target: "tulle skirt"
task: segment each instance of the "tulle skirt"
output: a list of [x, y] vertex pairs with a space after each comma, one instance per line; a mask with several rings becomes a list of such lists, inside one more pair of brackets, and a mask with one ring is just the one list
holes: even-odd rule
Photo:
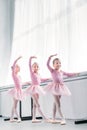
[[55, 95], [64, 95], [68, 96], [72, 94], [71, 93], [67, 86], [63, 84], [64, 85], [62, 85], [58, 83], [49, 83], [48, 85], [44, 87], [44, 91], [47, 93], [51, 93]]
[[9, 90], [8, 93], [9, 94], [14, 98], [21, 101], [22, 100], [25, 98], [25, 95], [22, 89], [13, 88]]
[[44, 95], [46, 93], [41, 86], [37, 85], [32, 85], [25, 90], [26, 95], [31, 95], [31, 96], [35, 94], [40, 94]]

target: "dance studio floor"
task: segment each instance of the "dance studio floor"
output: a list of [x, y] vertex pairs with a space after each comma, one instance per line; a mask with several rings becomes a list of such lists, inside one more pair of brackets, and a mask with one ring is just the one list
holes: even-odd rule
[[3, 118], [0, 118], [0, 130], [87, 130], [87, 124], [86, 123], [82, 124], [74, 124], [74, 121], [70, 120], [67, 120], [67, 124], [65, 125], [55, 124], [47, 123], [43, 121], [40, 123], [32, 123], [31, 120], [27, 121], [23, 121], [20, 123], [14, 122], [16, 123], [11, 123], [8, 121], [4, 121]]

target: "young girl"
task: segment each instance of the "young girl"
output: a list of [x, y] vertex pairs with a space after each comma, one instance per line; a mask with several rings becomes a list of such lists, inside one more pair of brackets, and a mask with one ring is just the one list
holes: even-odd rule
[[[9, 89], [9, 93], [13, 98], [13, 105], [10, 119], [10, 122], [14, 122], [15, 121], [20, 122], [21, 120], [21, 119], [17, 111], [17, 107], [18, 101], [22, 100], [23, 99], [23, 95], [21, 82], [20, 77], [18, 74], [20, 72], [20, 68], [18, 64], [16, 64], [17, 62], [21, 57], [18, 57], [14, 62], [12, 68], [11, 66], [12, 70], [12, 76], [15, 86], [15, 87], [10, 90]], [[14, 114], [16, 114], [18, 120], [15, 120], [14, 118]]]
[[[53, 82], [45, 87], [45, 91], [48, 92], [52, 93], [54, 98], [53, 111], [53, 118], [52, 123], [55, 123], [60, 122], [62, 124], [66, 124], [66, 122], [64, 116], [61, 111], [61, 106], [60, 101], [61, 95], [68, 95], [66, 96], [71, 95], [71, 93], [67, 87], [67, 86], [64, 85], [63, 79], [63, 75], [72, 76], [74, 76], [78, 74], [76, 73], [67, 73], [61, 70], [60, 71], [61, 64], [60, 60], [57, 58], [56, 57], [53, 61], [53, 65], [54, 69], [50, 66], [50, 62], [51, 58], [57, 55], [57, 54], [53, 55], [52, 55], [48, 58], [47, 65], [48, 68], [51, 73], [51, 74], [53, 81]], [[56, 112], [57, 109], [62, 119], [60, 120], [62, 121], [55, 120]]]
[[33, 112], [32, 119], [32, 123], [40, 122], [40, 120], [37, 120], [36, 117], [36, 107], [38, 111], [45, 120], [48, 121], [44, 114], [42, 113], [39, 102], [39, 94], [40, 94], [44, 95], [45, 93], [43, 89], [43, 88], [40, 87], [40, 85], [41, 81], [45, 81], [48, 79], [41, 79], [39, 74], [38, 71], [39, 67], [37, 63], [36, 62], [32, 64], [33, 63], [31, 63], [33, 58], [37, 58], [35, 56], [31, 56], [33, 57], [30, 57], [29, 62], [29, 67], [30, 71], [31, 81], [32, 82], [30, 87], [27, 88], [26, 91], [27, 94], [30, 94], [33, 100]]

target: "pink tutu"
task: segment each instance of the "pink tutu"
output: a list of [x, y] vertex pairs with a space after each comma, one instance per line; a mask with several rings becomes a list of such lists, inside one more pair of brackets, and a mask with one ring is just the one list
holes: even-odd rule
[[42, 87], [41, 89], [41, 86], [37, 85], [33, 85], [29, 87], [25, 90], [26, 95], [29, 95], [40, 94], [44, 95], [45, 93], [45, 92]]
[[44, 89], [46, 93], [51, 93], [55, 95], [64, 95], [68, 96], [72, 94], [71, 93], [67, 87], [67, 86], [63, 84], [64, 85], [62, 85], [58, 83], [52, 83], [48, 84], [45, 88], [44, 86]]
[[14, 89], [10, 89], [8, 92], [12, 97], [18, 100], [23, 100], [24, 98], [24, 94], [22, 90], [20, 89], [12, 88]]

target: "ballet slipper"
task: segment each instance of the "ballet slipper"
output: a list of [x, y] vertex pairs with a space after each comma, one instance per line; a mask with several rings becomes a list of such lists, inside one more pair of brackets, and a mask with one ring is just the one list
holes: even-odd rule
[[17, 121], [17, 120], [13, 118], [14, 119], [10, 119], [11, 124], [12, 123]]
[[56, 124], [57, 123], [61, 123], [61, 121], [59, 120], [55, 120], [55, 119], [51, 121], [51, 123]]
[[48, 123], [51, 123], [53, 121], [50, 119], [45, 119], [44, 121]]
[[66, 122], [64, 118], [63, 120], [61, 120], [60, 124], [62, 125], [66, 125]]
[[38, 123], [42, 121], [40, 120], [34, 119], [33, 118], [32, 123]]
[[20, 117], [17, 121], [17, 123], [20, 123], [21, 122], [21, 118]]

